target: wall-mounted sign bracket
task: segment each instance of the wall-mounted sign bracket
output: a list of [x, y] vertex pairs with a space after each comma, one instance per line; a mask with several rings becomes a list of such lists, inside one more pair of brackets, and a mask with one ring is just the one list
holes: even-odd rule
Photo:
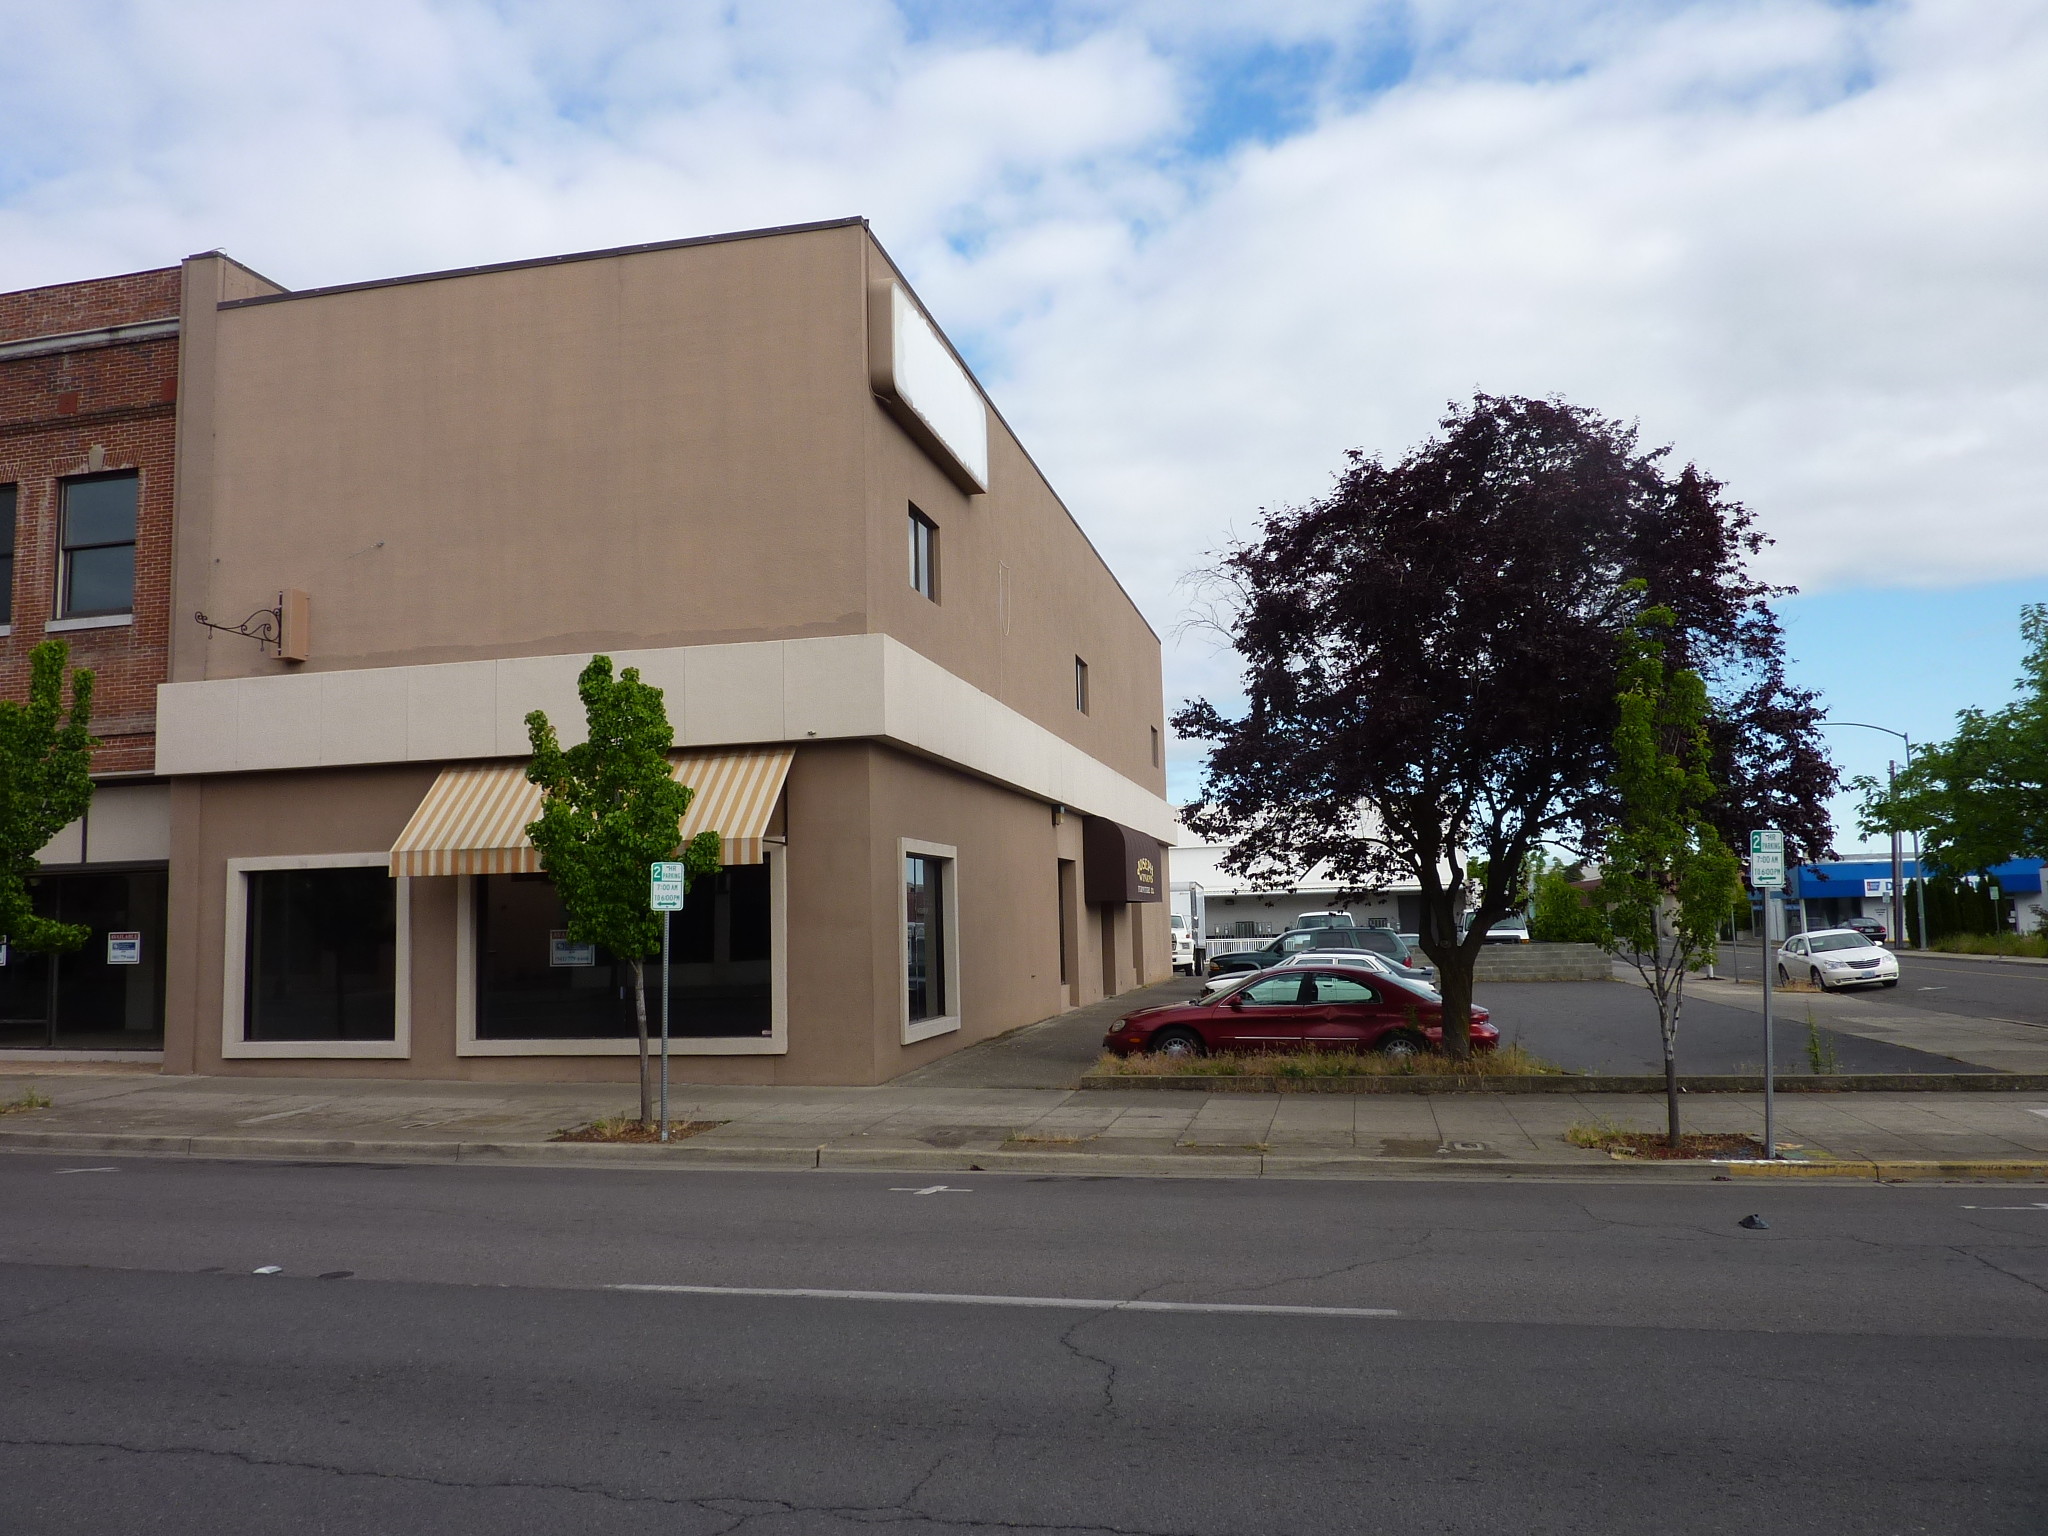
[[275, 606], [256, 610], [238, 624], [230, 625], [211, 620], [203, 611], [195, 612], [194, 621], [210, 630], [257, 640], [260, 647], [287, 661], [306, 661], [309, 653], [310, 606], [308, 594], [299, 588], [280, 591]]

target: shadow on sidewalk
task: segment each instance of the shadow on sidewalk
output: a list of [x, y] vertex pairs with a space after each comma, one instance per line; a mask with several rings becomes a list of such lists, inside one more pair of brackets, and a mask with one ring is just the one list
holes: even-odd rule
[[891, 1080], [891, 1086], [986, 1088], [1072, 1088], [1100, 1055], [1102, 1038], [1116, 1019], [1141, 1007], [1179, 1001], [1197, 995], [1201, 984], [1197, 978], [1179, 977], [1133, 990], [1015, 1030], [964, 1049]]

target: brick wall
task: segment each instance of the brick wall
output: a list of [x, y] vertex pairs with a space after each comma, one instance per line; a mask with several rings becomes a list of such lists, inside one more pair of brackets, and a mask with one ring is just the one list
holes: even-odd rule
[[[11, 633], [0, 638], [0, 697], [19, 700], [26, 696], [29, 651], [44, 638], [56, 595], [58, 489], [62, 477], [129, 468], [140, 472], [134, 615], [132, 625], [65, 632], [74, 664], [96, 672], [94, 733], [105, 743], [94, 761], [97, 772], [145, 771], [153, 766], [155, 687], [167, 676], [175, 404], [179, 342], [165, 338], [23, 358], [0, 357], [0, 483], [18, 486], [16, 552]], [[0, 295], [0, 342], [178, 316], [180, 269], [168, 269]]]

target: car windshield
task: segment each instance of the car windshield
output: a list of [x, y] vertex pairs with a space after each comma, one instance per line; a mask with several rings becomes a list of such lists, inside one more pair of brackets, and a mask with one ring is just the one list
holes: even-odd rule
[[1809, 941], [1810, 952], [1819, 953], [1841, 950], [1869, 948], [1871, 943], [1867, 937], [1854, 933], [1825, 933], [1812, 936]]

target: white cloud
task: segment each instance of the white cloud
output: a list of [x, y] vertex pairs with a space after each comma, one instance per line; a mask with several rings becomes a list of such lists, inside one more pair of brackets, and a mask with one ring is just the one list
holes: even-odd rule
[[[861, 211], [984, 368], [1003, 408], [1162, 632], [1172, 632], [1178, 575], [1261, 505], [1316, 494], [1349, 445], [1397, 454], [1472, 389], [1561, 394], [1625, 418], [1726, 478], [1779, 537], [1769, 574], [1811, 585], [1960, 582], [2048, 572], [2037, 453], [2048, 419], [2048, 8], [2034, 0], [1637, 0], [1311, 0], [1054, 3], [1028, 33], [1005, 28], [1010, 8], [852, 0], [811, 7], [578, 0], [357, 0], [353, 5], [0, 0], [0, 287], [157, 264], [217, 244], [295, 286]], [[1287, 46], [1322, 61], [1292, 102], [1218, 105], [1217, 84]], [[1177, 648], [1174, 693], [1219, 675], [1198, 642]], [[1206, 159], [1188, 147], [1220, 136], [1236, 147]]]

